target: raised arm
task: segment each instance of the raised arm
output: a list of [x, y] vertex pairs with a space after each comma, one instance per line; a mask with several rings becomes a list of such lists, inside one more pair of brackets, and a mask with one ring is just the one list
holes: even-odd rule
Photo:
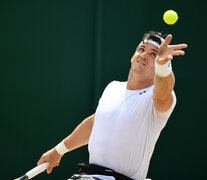
[[169, 45], [172, 39], [172, 35], [168, 35], [161, 45], [159, 49], [158, 55], [156, 59], [155, 66], [154, 88], [153, 93], [153, 101], [155, 109], [160, 112], [166, 112], [171, 106], [173, 102], [173, 98], [171, 93], [173, 89], [175, 82], [174, 74], [171, 70], [171, 65], [170, 61], [173, 60], [173, 56], [175, 56], [184, 55], [185, 53], [182, 49], [187, 47], [187, 44]]
[[84, 145], [88, 144], [94, 121], [95, 115], [95, 114], [92, 115], [82, 121], [69, 136], [64, 139], [60, 144], [61, 148], [60, 147], [58, 148], [62, 150], [58, 153], [57, 148], [57, 146], [55, 147], [43, 154], [37, 164], [38, 165], [43, 164], [41, 163], [48, 162], [49, 164], [49, 166], [47, 168], [47, 173], [51, 173], [52, 169], [57, 166], [58, 166], [63, 154], [62, 152], [68, 152], [78, 148]]

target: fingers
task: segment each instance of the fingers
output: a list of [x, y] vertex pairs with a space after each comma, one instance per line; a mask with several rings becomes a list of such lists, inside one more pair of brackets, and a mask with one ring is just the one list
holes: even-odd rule
[[179, 50], [185, 48], [187, 48], [187, 44], [179, 44], [177, 45], [171, 45], [171, 49], [172, 48], [175, 50]]
[[55, 167], [59, 166], [59, 162], [55, 164], [54, 167]]
[[172, 35], [170, 33], [165, 39], [162, 44], [162, 46], [166, 46], [169, 45], [172, 39]]
[[[39, 165], [47, 161], [43, 158], [45, 157], [43, 155], [37, 163], [37, 165]], [[50, 162], [47, 168], [47, 173], [50, 174], [53, 168]]]
[[47, 168], [47, 172], [49, 175], [52, 171], [54, 166], [50, 164], [49, 164]]
[[[50, 161], [48, 166], [47, 169], [48, 170], [46, 170], [49, 175], [52, 171], [54, 167], [59, 166], [59, 162], [58, 162], [55, 164], [54, 164], [51, 162]], [[47, 161], [43, 159], [45, 158], [40, 158], [40, 159], [37, 163], [37, 165], [39, 165], [45, 162], [49, 162]]]
[[48, 162], [49, 164], [47, 168], [47, 172], [49, 175], [52, 171], [54, 167], [59, 166], [59, 163], [61, 159], [61, 157], [57, 152], [55, 149], [55, 148], [52, 149], [43, 154], [40, 159], [37, 163], [37, 165], [39, 165], [45, 162]]
[[49, 164], [49, 166], [47, 168], [47, 173], [50, 174], [52, 172], [53, 168], [59, 166], [59, 162], [58, 162], [54, 164]]
[[173, 59], [173, 55], [169, 55], [168, 58], [168, 60], [172, 60]]
[[184, 44], [170, 45], [169, 45], [172, 39], [172, 35], [170, 33], [166, 38], [161, 45], [158, 53], [158, 57], [161, 62], [162, 60], [162, 63], [166, 63], [165, 62], [173, 59], [173, 56], [185, 55], [185, 52], [181, 49], [189, 47], [187, 46], [189, 45], [182, 43]]
[[[171, 45], [170, 47], [174, 49], [175, 50], [184, 49], [182, 48], [186, 48], [189, 46], [187, 44], [183, 43], [184, 44]], [[165, 39], [162, 44], [162, 46], [166, 46], [169, 45], [172, 39], [172, 35], [170, 33]]]
[[157, 62], [160, 64], [164, 64], [170, 60], [174, 59], [173, 58], [173, 55], [169, 54], [169, 55], [163, 58], [157, 58]]
[[173, 56], [177, 56], [186, 54], [185, 53], [185, 52], [181, 50], [177, 50], [173, 52], [172, 55]]
[[[47, 168], [47, 173], [50, 174], [53, 168], [52, 164], [50, 162]], [[39, 165], [47, 161], [43, 158], [45, 157], [43, 155], [37, 163], [37, 165]]]
[[43, 158], [45, 157], [41, 157], [37, 163], [37, 165], [39, 165], [47, 161]]

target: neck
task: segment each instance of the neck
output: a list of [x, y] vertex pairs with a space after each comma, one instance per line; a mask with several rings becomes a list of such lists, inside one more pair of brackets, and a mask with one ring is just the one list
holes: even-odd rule
[[153, 85], [153, 79], [148, 79], [147, 81], [145, 77], [144, 79], [142, 74], [140, 74], [136, 73], [131, 70], [133, 69], [130, 69], [130, 70], [127, 83], [127, 89], [132, 90], [137, 90], [149, 87], [149, 86]]

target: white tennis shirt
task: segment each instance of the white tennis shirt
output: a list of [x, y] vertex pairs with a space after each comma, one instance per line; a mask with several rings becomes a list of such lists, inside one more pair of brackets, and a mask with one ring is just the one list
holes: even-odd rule
[[129, 90], [126, 88], [127, 82], [112, 81], [105, 89], [100, 100], [96, 111], [94, 124], [90, 138], [88, 147], [89, 151], [89, 162], [110, 168], [135, 180], [144, 180], [146, 177], [150, 161], [156, 142], [170, 115], [176, 103], [176, 97], [174, 91], [172, 92], [173, 98], [173, 104], [167, 112], [161, 113], [156, 110], [153, 105], [153, 86], [139, 90]]

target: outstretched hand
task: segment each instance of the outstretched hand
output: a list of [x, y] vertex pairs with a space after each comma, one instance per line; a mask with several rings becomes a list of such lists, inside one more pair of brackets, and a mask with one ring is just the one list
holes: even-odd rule
[[169, 45], [172, 39], [172, 36], [173, 35], [169, 34], [162, 43], [159, 49], [157, 59], [157, 63], [160, 64], [164, 64], [168, 61], [173, 59], [173, 55], [174, 56], [184, 55], [186, 53], [181, 49], [186, 48], [187, 48], [187, 44], [181, 44], [173, 45]]

